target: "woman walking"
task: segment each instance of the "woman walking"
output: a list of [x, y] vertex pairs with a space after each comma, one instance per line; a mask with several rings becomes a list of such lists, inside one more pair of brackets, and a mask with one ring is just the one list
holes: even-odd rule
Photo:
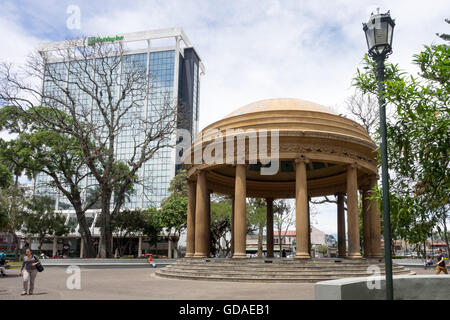
[[34, 286], [35, 279], [38, 271], [37, 270], [36, 265], [40, 262], [38, 258], [34, 255], [30, 249], [26, 249], [25, 255], [23, 258], [21, 270], [19, 274], [21, 276], [23, 276], [23, 290], [21, 295], [27, 295], [25, 294], [31, 295], [33, 294]]

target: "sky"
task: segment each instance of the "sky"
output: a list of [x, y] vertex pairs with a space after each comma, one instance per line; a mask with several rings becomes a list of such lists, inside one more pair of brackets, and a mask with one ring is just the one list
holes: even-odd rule
[[[388, 58], [402, 69], [416, 75], [417, 70], [411, 63], [413, 54], [418, 53], [424, 45], [442, 42], [435, 34], [449, 31], [444, 19], [449, 18], [450, 2], [445, 0], [423, 1], [350, 1], [254, 0], [176, 1], [172, 0], [140, 1], [64, 1], [50, 0], [44, 1], [3, 0], [0, 21], [1, 49], [0, 60], [22, 64], [39, 43], [78, 38], [84, 36], [106, 36], [146, 30], [176, 27], [182, 27], [205, 64], [206, 73], [201, 78], [200, 103], [200, 128], [220, 119], [241, 106], [263, 99], [287, 97], [313, 101], [345, 114], [344, 101], [353, 92], [352, 79], [367, 49], [362, 25], [378, 7], [382, 13], [389, 10], [396, 23], [393, 44], [393, 54]], [[325, 205], [312, 208], [317, 212], [313, 220], [316, 227], [329, 234], [336, 234], [336, 209], [334, 205]], [[67, 28], [73, 6], [80, 9], [80, 28]]]

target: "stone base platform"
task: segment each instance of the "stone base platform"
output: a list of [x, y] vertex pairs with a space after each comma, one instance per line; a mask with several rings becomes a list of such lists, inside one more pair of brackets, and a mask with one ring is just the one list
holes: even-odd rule
[[[374, 275], [374, 269], [379, 268], [381, 275], [384, 275], [384, 263], [382, 259], [350, 259], [344, 258], [310, 259], [303, 260], [279, 258], [226, 259], [220, 258], [183, 258], [155, 272], [157, 276], [176, 279], [197, 280], [220, 281], [251, 282], [314, 282], [352, 277], [365, 277]], [[393, 271], [394, 275], [408, 275], [415, 274], [403, 266], [393, 264]]]

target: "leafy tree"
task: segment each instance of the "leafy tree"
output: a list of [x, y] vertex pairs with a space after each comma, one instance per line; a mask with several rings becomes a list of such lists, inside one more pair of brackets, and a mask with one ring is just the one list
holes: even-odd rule
[[8, 167], [3, 164], [0, 164], [0, 189], [3, 189], [8, 187], [11, 185], [13, 176], [11, 172], [8, 168]]
[[47, 235], [62, 236], [74, 231], [74, 228], [65, 224], [66, 218], [62, 215], [54, 211], [54, 200], [48, 197], [33, 197], [33, 199], [27, 203], [27, 209], [24, 215], [24, 223], [22, 231], [26, 234], [30, 235], [38, 235], [39, 241], [39, 245], [38, 250], [41, 251], [44, 239]]
[[249, 224], [258, 230], [258, 252], [257, 250], [258, 257], [262, 257], [263, 251], [263, 232], [266, 225], [267, 219], [267, 205], [265, 199], [259, 198], [252, 198], [248, 200], [249, 208], [247, 212]]
[[[157, 211], [157, 219], [159, 220], [159, 224], [167, 231], [169, 243], [173, 240], [175, 236], [178, 240], [181, 233], [186, 227], [187, 214], [188, 198], [174, 195], [171, 195], [163, 201], [162, 208]], [[169, 250], [171, 250], [171, 246], [169, 244]]]
[[[87, 191], [91, 191], [91, 186], [85, 187], [85, 181], [89, 176], [83, 165], [81, 148], [76, 139], [53, 130], [48, 130], [38, 122], [34, 121], [33, 112], [47, 113], [49, 108], [41, 107], [32, 108], [26, 112], [21, 112], [19, 108], [11, 106], [0, 109], [0, 128], [6, 129], [17, 137], [4, 144], [0, 151], [0, 157], [12, 164], [20, 174], [24, 171], [29, 178], [35, 178], [38, 173], [43, 173], [52, 179], [47, 185], [58, 189], [71, 204], [76, 214], [80, 233], [85, 245], [86, 257], [92, 257], [96, 255], [90, 230], [85, 214], [87, 210], [91, 209], [98, 201], [100, 194], [96, 192], [85, 200], [83, 194]], [[39, 184], [37, 188], [43, 187]]]
[[323, 255], [325, 255], [328, 251], [328, 247], [325, 245], [319, 245], [317, 248], [318, 252], [322, 254]]
[[[15, 257], [19, 257], [19, 250], [20, 238], [17, 233], [21, 231], [23, 224], [24, 216], [26, 212], [27, 196], [25, 188], [19, 184], [17, 178], [16, 179], [15, 183], [6, 188], [0, 190], [0, 207], [1, 231], [7, 232], [13, 236], [13, 240], [15, 244]], [[10, 247], [7, 251], [11, 251]]]
[[292, 211], [292, 207], [288, 201], [284, 199], [274, 201], [273, 205], [275, 230], [277, 230], [278, 234], [279, 251], [281, 255], [282, 249], [283, 240], [287, 234], [286, 233], [289, 229], [295, 222], [295, 216]]
[[155, 245], [157, 245], [158, 236], [162, 230], [162, 227], [158, 218], [158, 209], [152, 207], [142, 211], [144, 221], [143, 230], [143, 234], [147, 236], [150, 240], [150, 244]]
[[181, 169], [183, 170], [179, 170], [175, 176], [171, 181], [168, 190], [172, 196], [183, 197], [188, 197], [187, 173], [185, 169]]
[[140, 210], [122, 210], [118, 215], [114, 221], [113, 230], [117, 235], [116, 239], [119, 255], [123, 255], [125, 249], [130, 243], [132, 237], [142, 233], [145, 227], [145, 217], [144, 213]]
[[[450, 41], [450, 34], [442, 33], [443, 34], [436, 33], [436, 35], [440, 37], [442, 39], [448, 41]], [[450, 24], [450, 19], [445, 19], [445, 22], [449, 24]]]
[[[225, 197], [213, 196], [211, 203], [211, 208], [210, 243], [211, 253], [214, 255], [218, 253], [223, 253], [226, 257], [231, 251], [231, 239], [227, 238], [227, 236], [231, 231], [232, 225], [231, 221], [232, 215], [232, 203], [231, 199]], [[222, 246], [222, 243], [225, 243], [225, 246]]]
[[[12, 181], [12, 174], [8, 167], [2, 164], [0, 164], [0, 192], [2, 192], [2, 190], [7, 188], [11, 185]], [[4, 229], [6, 226], [8, 222], [8, 215], [2, 210], [0, 210], [0, 230]]]
[[[124, 47], [118, 43], [98, 43], [94, 46], [88, 45], [80, 46], [79, 41], [75, 40], [67, 43], [71, 49], [63, 48], [38, 52], [30, 57], [25, 66], [19, 68], [3, 62], [0, 66], [0, 101], [16, 106], [21, 113], [36, 107], [36, 100], [47, 108], [33, 113], [33, 121], [47, 130], [62, 134], [77, 141], [83, 166], [95, 180], [101, 200], [101, 240], [99, 246], [100, 257], [111, 257], [112, 226], [126, 200], [131, 185], [137, 183], [136, 176], [139, 169], [162, 149], [173, 146], [171, 137], [176, 127], [177, 115], [177, 102], [172, 99], [171, 92], [160, 87], [156, 81], [147, 81], [155, 77], [148, 75], [145, 65], [129, 60], [124, 53]], [[131, 155], [123, 162], [129, 169], [116, 171], [118, 149], [118, 142], [124, 133], [134, 138], [126, 143]], [[158, 95], [162, 103], [151, 106], [152, 110], [158, 113], [158, 117], [147, 117], [147, 113], [142, 111], [149, 95]], [[57, 59], [59, 64], [54, 64], [51, 59]], [[40, 86], [44, 78], [44, 91]], [[121, 68], [126, 63], [130, 68]]]
[[[449, 95], [450, 85], [450, 47], [445, 44], [433, 44], [414, 56], [413, 62], [419, 69], [419, 76], [409, 75], [400, 71], [397, 65], [386, 63], [385, 100], [396, 111], [387, 124], [389, 167], [392, 172], [391, 177], [391, 210], [394, 216], [390, 218], [398, 224], [399, 235], [406, 237], [416, 243], [425, 241], [434, 224], [439, 221], [446, 228], [449, 209], [450, 179], [449, 165], [450, 123]], [[376, 65], [366, 55], [363, 62], [363, 69], [358, 71], [353, 84], [366, 93], [377, 94]]]

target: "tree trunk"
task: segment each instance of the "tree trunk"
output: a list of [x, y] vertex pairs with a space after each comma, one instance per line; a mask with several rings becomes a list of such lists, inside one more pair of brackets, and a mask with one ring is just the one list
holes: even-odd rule
[[111, 198], [112, 192], [107, 189], [102, 189], [102, 201], [101, 224], [101, 233], [100, 237], [102, 240], [99, 246], [99, 254], [100, 258], [111, 258], [113, 256], [111, 243], [112, 235], [111, 221], [110, 210]]
[[262, 224], [259, 225], [258, 236], [258, 257], [262, 257], [263, 249], [263, 228]]
[[92, 258], [96, 257], [96, 250], [94, 244], [94, 240], [92, 236], [91, 231], [87, 223], [86, 219], [85, 212], [82, 207], [81, 203], [81, 199], [76, 199], [73, 204], [77, 218], [77, 220], [79, 227], [78, 232], [80, 233], [81, 239], [84, 243], [84, 256], [87, 258]]
[[168, 254], [167, 256], [170, 260], [172, 257], [172, 243], [170, 234], [168, 234]]
[[39, 236], [39, 243], [38, 250], [40, 254], [42, 251], [42, 247], [44, 239], [45, 236], [41, 236], [40, 238]]
[[117, 241], [117, 246], [119, 251], [119, 255], [122, 256], [124, 255], [125, 248], [126, 246], [126, 242], [124, 245], [124, 240], [123, 236], [118, 235], [117, 239], [116, 243]]
[[103, 241], [101, 236], [100, 235], [98, 242], [98, 249], [96, 257], [99, 258], [100, 258], [100, 248], [102, 247], [102, 243]]
[[16, 233], [12, 233], [13, 239], [14, 244], [15, 242], [15, 250], [14, 248], [15, 259], [19, 259], [20, 258], [19, 255], [20, 242], [20, 238], [18, 237]]
[[423, 258], [425, 261], [426, 257], [426, 240], [425, 238], [423, 243], [424, 245], [423, 249], [424, 248]]
[[446, 220], [447, 219], [447, 215], [444, 213], [443, 221], [444, 233], [444, 237], [446, 244], [447, 250], [447, 254], [449, 257], [450, 253], [449, 238], [448, 236]]
[[279, 256], [281, 259], [282, 255], [282, 242], [281, 231], [279, 231], [279, 238], [278, 236], [279, 242]]
[[[86, 223], [83, 224], [79, 223], [79, 232], [81, 236], [81, 241], [85, 242], [84, 243], [84, 256], [87, 258], [92, 258], [96, 257], [96, 250], [94, 244], [94, 240], [88, 227]], [[83, 220], [85, 220], [84, 214], [83, 216]]]
[[16, 244], [15, 251], [15, 258], [18, 259], [20, 258], [19, 255], [20, 240], [16, 233], [16, 218], [17, 214], [16, 207], [16, 193], [18, 189], [18, 181], [19, 175], [15, 175], [14, 187], [14, 191], [12, 195], [12, 200], [10, 210], [12, 217], [11, 233], [12, 233], [14, 240]]

